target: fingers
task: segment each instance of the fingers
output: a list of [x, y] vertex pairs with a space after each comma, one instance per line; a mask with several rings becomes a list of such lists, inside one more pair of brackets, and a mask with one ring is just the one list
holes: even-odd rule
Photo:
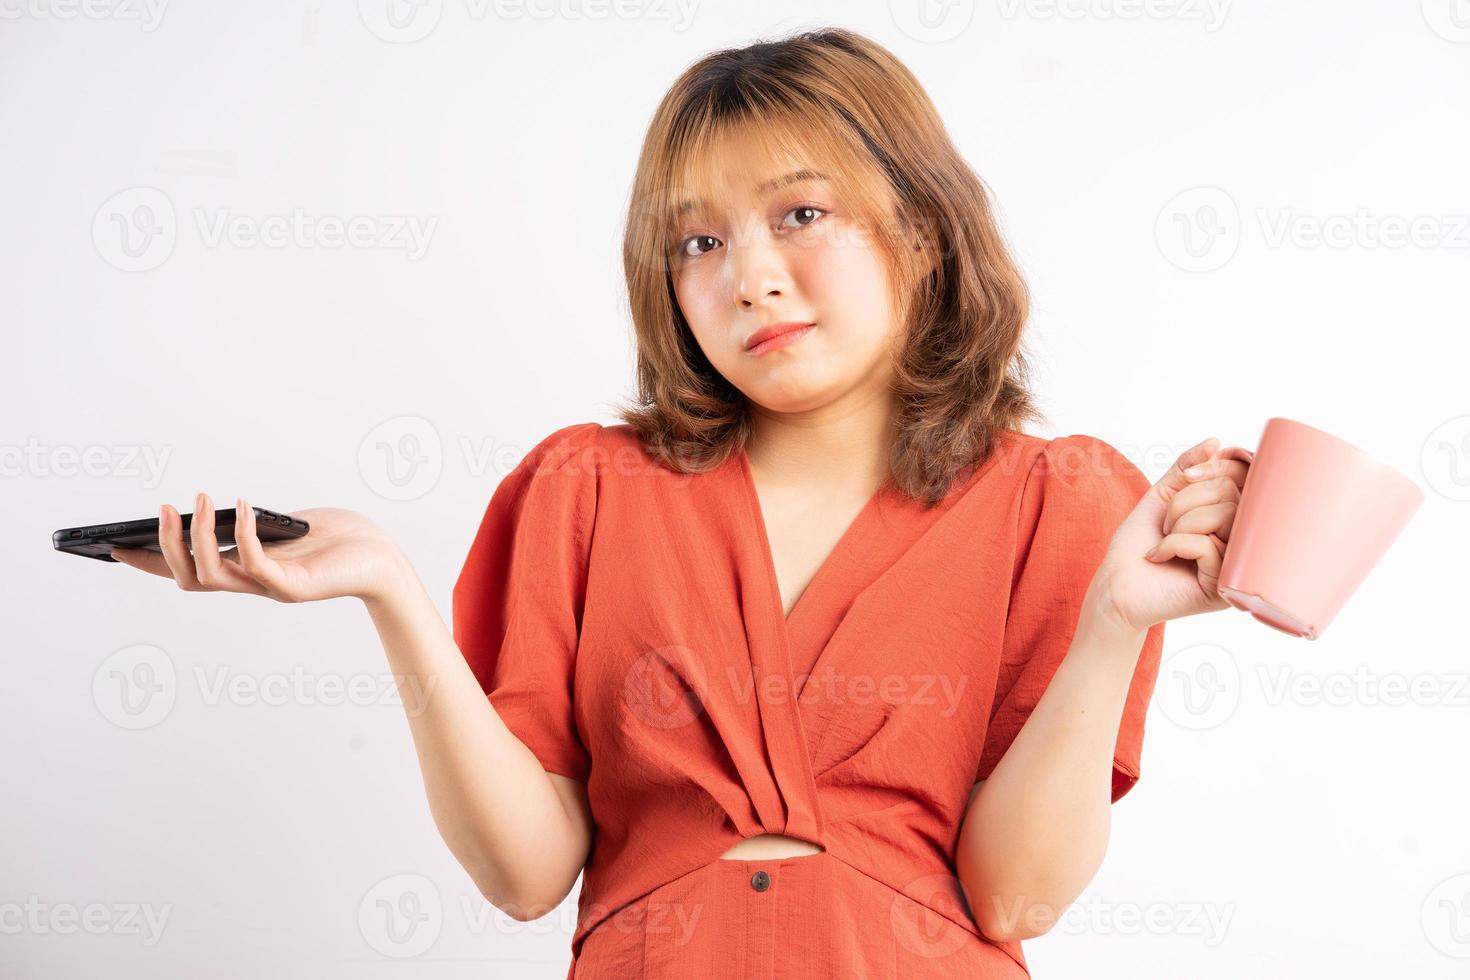
[[1224, 501], [1194, 508], [1183, 514], [1165, 534], [1190, 534], [1203, 535], [1214, 534], [1223, 542], [1228, 542], [1231, 529], [1238, 505], [1235, 501]]
[[184, 543], [181, 514], [170, 505], [164, 503], [160, 508], [159, 527], [159, 541], [166, 564], [178, 587], [185, 591], [199, 591], [201, 587], [195, 572], [194, 561]]
[[1185, 470], [1209, 460], [1213, 455], [1218, 444], [1218, 438], [1211, 436], [1182, 453], [1152, 488], [1159, 494], [1160, 499], [1167, 501], [1190, 484], [1191, 480], [1185, 474]]
[[1153, 487], [1167, 507], [1161, 526], [1162, 540], [1144, 557], [1157, 564], [1177, 558], [1195, 561], [1197, 577], [1201, 587], [1212, 599], [1219, 600], [1218, 583], [1224, 553], [1254, 453], [1241, 447], [1218, 448], [1218, 440], [1211, 437], [1185, 451]]
[[265, 587], [271, 595], [292, 602], [282, 573], [278, 563], [266, 555], [257, 535], [255, 516], [251, 507], [247, 505], [243, 498], [237, 498], [235, 536], [237, 549], [241, 566], [250, 577]]
[[193, 553], [184, 544], [182, 517], [176, 509], [164, 503], [160, 509], [159, 543], [163, 553], [156, 553], [147, 549], [114, 547], [111, 554], [116, 561], [152, 574], [171, 579], [184, 591], [232, 591], [266, 595], [266, 588], [247, 573], [235, 559], [238, 548], [222, 553], [218, 549], [215, 508], [207, 494], [196, 494], [195, 510], [188, 531]]
[[1172, 497], [1169, 501], [1161, 528], [1161, 534], [1171, 533], [1180, 519], [1195, 509], [1226, 502], [1238, 505], [1241, 495], [1240, 486], [1228, 475], [1196, 481]]
[[1218, 597], [1217, 589], [1225, 544], [1215, 533], [1205, 534], [1175, 532], [1165, 537], [1146, 557], [1156, 563], [1178, 558], [1193, 560], [1197, 563], [1199, 583], [1213, 599]]
[[196, 578], [202, 588], [208, 589], [263, 594], [265, 590], [236, 563], [224, 560], [218, 549], [215, 508], [207, 494], [197, 493], [194, 516], [191, 521], [191, 535]]
[[1192, 484], [1220, 476], [1229, 476], [1242, 490], [1254, 455], [1238, 447], [1230, 447], [1213, 457], [1186, 469], [1184, 475]]

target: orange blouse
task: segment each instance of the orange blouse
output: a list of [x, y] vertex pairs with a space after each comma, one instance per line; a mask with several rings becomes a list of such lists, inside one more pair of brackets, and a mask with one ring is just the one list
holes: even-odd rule
[[[495, 488], [453, 592], [453, 635], [498, 714], [548, 771], [586, 781], [596, 830], [582, 879], [569, 979], [787, 976], [1009, 978], [1030, 976], [1019, 944], [981, 936], [955, 876], [954, 847], [974, 783], [987, 777], [1020, 729], [1069, 647], [1082, 599], [1114, 530], [1151, 484], [1117, 449], [1089, 435], [1043, 438], [1007, 430], [990, 459], [961, 476], [930, 510], [887, 484], [867, 502], [785, 618], [748, 458], [742, 450], [704, 474], [679, 474], [648, 457], [631, 427], [590, 422], [563, 427], [543, 439]], [[1114, 752], [1113, 802], [1137, 783], [1146, 707], [1157, 675], [1164, 623], [1149, 628], [1129, 691]], [[821, 853], [769, 860], [720, 859], [735, 842], [762, 833], [785, 834], [819, 843]]]

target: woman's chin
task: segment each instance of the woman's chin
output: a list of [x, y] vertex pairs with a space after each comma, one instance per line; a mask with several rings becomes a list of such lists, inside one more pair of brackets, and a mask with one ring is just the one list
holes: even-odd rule
[[835, 400], [840, 392], [828, 385], [786, 384], [773, 385], [766, 384], [757, 386], [747, 391], [747, 397], [768, 411], [783, 414], [792, 414], [808, 412], [821, 408]]

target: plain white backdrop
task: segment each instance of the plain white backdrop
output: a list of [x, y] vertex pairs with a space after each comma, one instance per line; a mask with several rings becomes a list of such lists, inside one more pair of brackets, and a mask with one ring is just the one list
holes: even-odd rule
[[164, 0], [0, 0], [0, 256], [5, 652], [0, 697], [0, 977], [11, 978], [564, 977], [577, 893], [546, 919], [518, 924], [487, 906], [435, 832], [396, 688], [368, 617], [355, 599], [288, 607], [245, 595], [184, 593], [165, 580], [51, 551], [52, 529], [154, 515], [164, 500], [189, 513], [196, 490], [279, 510], [336, 505], [363, 511], [396, 535], [448, 617], [450, 589], [494, 485], [535, 441], [571, 422], [603, 421], [632, 389], [633, 348], [617, 247], [636, 154], [654, 105], [681, 70], [706, 51], [829, 24], [869, 33], [913, 68], [994, 198], [1036, 301], [1030, 338], [1051, 436], [1083, 431], [1107, 440], [1157, 480], [1176, 454], [1208, 435], [1253, 448], [1267, 417], [1286, 416], [1329, 430], [1407, 473], [1426, 490], [1422, 511], [1319, 641], [1294, 640], [1232, 610], [1170, 623], [1137, 788], [1115, 807], [1107, 862], [1062, 924], [1025, 947], [1036, 978], [1463, 977], [1470, 968], [1470, 785], [1460, 753], [1470, 733], [1464, 558], [1470, 521], [1470, 415], [1466, 297], [1470, 274], [1470, 2], [1350, 4], [1318, 0], [1033, 0], [785, 4], [704, 0], [175, 3]]

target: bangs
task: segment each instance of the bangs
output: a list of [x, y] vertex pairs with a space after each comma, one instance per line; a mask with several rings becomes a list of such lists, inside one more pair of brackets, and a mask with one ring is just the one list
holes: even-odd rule
[[752, 107], [722, 118], [693, 120], [672, 147], [659, 201], [653, 202], [659, 254], [669, 257], [680, 225], [692, 215], [706, 217], [725, 187], [741, 187], [764, 194], [803, 177], [828, 183], [847, 213], [867, 228], [883, 227], [895, 201], [891, 187], [838, 115], [815, 105], [808, 111], [761, 111]]

